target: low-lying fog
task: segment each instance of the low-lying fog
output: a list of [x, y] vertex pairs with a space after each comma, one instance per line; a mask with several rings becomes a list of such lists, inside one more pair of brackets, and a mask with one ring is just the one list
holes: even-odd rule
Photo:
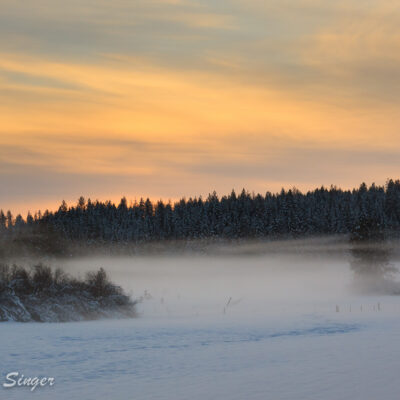
[[[396, 272], [397, 262], [396, 247], [393, 243], [362, 246], [334, 242], [312, 241], [276, 243], [242, 243], [196, 251], [157, 251], [158, 256], [145, 254], [128, 257], [91, 257], [47, 261], [54, 267], [62, 267], [71, 274], [84, 276], [86, 271], [105, 268], [113, 280], [142, 301], [138, 304], [140, 318], [66, 323], [22, 324], [5, 323], [1, 328], [0, 375], [16, 370], [27, 376], [41, 375], [55, 377], [56, 381], [54, 388], [37, 389], [36, 395], [41, 399], [114, 399], [204, 400], [208, 398], [238, 400], [247, 399], [255, 400], [274, 399], [284, 400], [373, 399], [398, 400], [399, 387], [397, 375], [400, 365], [397, 349], [400, 329], [400, 302]], [[31, 396], [28, 388], [16, 388], [5, 393], [8, 400], [22, 400]]]
[[229, 314], [249, 317], [253, 316], [283, 314], [340, 312], [349, 311], [365, 311], [379, 306], [370, 304], [360, 294], [383, 296], [396, 293], [396, 272], [397, 262], [389, 259], [393, 251], [379, 246], [370, 250], [355, 250], [346, 244], [308, 240], [255, 244], [250, 243], [224, 246], [202, 255], [186, 252], [179, 255], [146, 255], [127, 257], [94, 257], [57, 261], [56, 265], [75, 275], [83, 274], [87, 271], [105, 268], [112, 280], [119, 284], [136, 298], [143, 299], [138, 307], [142, 317], [171, 316], [181, 317]]

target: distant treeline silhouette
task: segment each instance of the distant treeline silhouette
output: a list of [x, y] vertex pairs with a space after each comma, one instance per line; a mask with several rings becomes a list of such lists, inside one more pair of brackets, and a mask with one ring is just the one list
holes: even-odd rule
[[154, 203], [148, 199], [129, 204], [124, 197], [118, 205], [108, 201], [104, 202], [87, 200], [81, 197], [75, 206], [68, 207], [64, 200], [57, 211], [31, 214], [25, 219], [19, 214], [15, 219], [10, 212], [0, 212], [0, 237], [10, 238], [14, 241], [33, 240], [43, 234], [49, 243], [56, 238], [72, 241], [100, 242], [137, 242], [170, 239], [188, 239], [218, 237], [226, 238], [275, 237], [287, 236], [294, 237], [310, 235], [352, 233], [356, 235], [365, 235], [370, 230], [394, 233], [400, 232], [400, 181], [388, 180], [385, 186], [361, 184], [356, 190], [342, 190], [333, 186], [329, 188], [323, 187], [303, 193], [296, 189], [286, 190], [282, 189], [281, 193], [251, 194], [244, 190], [238, 195], [233, 190], [230, 195], [219, 197], [215, 192], [206, 198], [184, 198], [174, 203], [159, 201]]

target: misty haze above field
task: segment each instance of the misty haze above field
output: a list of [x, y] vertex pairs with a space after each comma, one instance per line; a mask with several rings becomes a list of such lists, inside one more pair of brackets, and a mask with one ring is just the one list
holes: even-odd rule
[[183, 251], [172, 244], [153, 248], [130, 257], [120, 256], [94, 255], [76, 258], [54, 260], [55, 264], [74, 275], [103, 266], [110, 274], [111, 278], [136, 298], [143, 296], [144, 301], [138, 305], [139, 314], [145, 318], [160, 316], [171, 317], [205, 315], [221, 316], [225, 313], [250, 318], [314, 312], [334, 313], [336, 304], [342, 307], [368, 305], [368, 296], [377, 296], [389, 297], [400, 294], [400, 281], [398, 271], [400, 261], [399, 242], [373, 243], [354, 245], [338, 240], [307, 239], [270, 242], [242, 241], [237, 243], [213, 244], [203, 247], [201, 252], [187, 248]]
[[[111, 280], [142, 301], [137, 306], [138, 318], [57, 324], [2, 324], [0, 332], [4, 345], [0, 348], [3, 370], [13, 363], [16, 370], [31, 374], [38, 368], [49, 376], [60, 377], [53, 390], [40, 390], [40, 399], [94, 399], [112, 398], [191, 399], [200, 400], [208, 398], [261, 400], [273, 393], [273, 399], [321, 400], [327, 392], [328, 384], [333, 398], [377, 398], [396, 400], [398, 359], [395, 351], [399, 329], [399, 297], [380, 291], [364, 291], [362, 297], [354, 286], [355, 272], [348, 267], [354, 260], [347, 247], [351, 244], [330, 239], [251, 243], [222, 244], [210, 254], [168, 254], [151, 253], [131, 257], [99, 256], [53, 259], [52, 264], [77, 277], [100, 267], [109, 271]], [[386, 255], [377, 250], [377, 257], [382, 261], [386, 256], [397, 269], [399, 262], [391, 253], [399, 244], [393, 242]], [[9, 391], [11, 400], [25, 400], [27, 392], [18, 389]], [[358, 396], [347, 396], [355, 392]]]

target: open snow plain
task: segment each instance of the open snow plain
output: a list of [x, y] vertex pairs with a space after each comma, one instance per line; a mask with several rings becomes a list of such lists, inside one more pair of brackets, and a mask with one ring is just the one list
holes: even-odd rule
[[108, 320], [74, 323], [4, 323], [0, 325], [0, 371], [3, 384], [7, 373], [15, 371], [26, 376], [55, 377], [55, 386], [37, 387], [33, 392], [27, 387], [0, 388], [0, 399], [58, 399], [81, 400], [102, 399], [191, 400], [218, 399], [241, 400], [245, 399], [276, 400], [394, 400], [400, 398], [400, 299], [396, 296], [357, 295], [352, 290], [354, 278], [345, 256], [304, 255], [275, 253], [254, 255], [107, 258], [62, 262], [58, 263], [73, 274], [102, 267], [107, 269], [112, 279], [143, 300], [138, 306], [140, 317], [129, 320]]

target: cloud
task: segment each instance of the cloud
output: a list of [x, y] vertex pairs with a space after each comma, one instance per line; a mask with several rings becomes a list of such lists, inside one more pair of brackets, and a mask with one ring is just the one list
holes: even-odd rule
[[6, 50], [16, 49], [20, 52], [38, 54], [54, 59], [91, 60], [100, 54], [113, 52], [148, 55], [158, 55], [168, 57], [168, 53], [184, 56], [193, 46], [192, 41], [206, 40], [216, 31], [232, 29], [234, 17], [225, 12], [213, 12], [212, 7], [200, 3], [185, 1], [154, 1], [144, 0], [107, 2], [87, 0], [63, 2], [59, 0], [38, 0], [33, 6], [28, 3], [6, 1], [2, 6], [2, 12], [0, 16], [0, 46]]
[[381, 183], [398, 172], [400, 79], [399, 33], [400, 17], [393, 2], [385, 1], [270, 0], [264, 1], [119, 0], [111, 2], [104, 0], [38, 0], [33, 3], [3, 0], [0, 19], [0, 173], [9, 191], [3, 197], [4, 202], [20, 199], [24, 190], [28, 198], [60, 197], [62, 190], [76, 194], [85, 188], [102, 196], [110, 193], [143, 194], [165, 197], [206, 193], [213, 189], [223, 192], [244, 186], [256, 190], [294, 185], [305, 188], [321, 184], [353, 185], [369, 178]]
[[306, 100], [313, 99], [323, 103], [359, 107], [372, 107], [399, 101], [397, 88], [395, 82], [399, 81], [398, 28], [400, 18], [393, 3], [374, 0], [361, 3], [357, 0], [332, 2], [318, 0], [276, 1], [241, 0], [216, 2], [206, 1], [122, 1], [113, 2], [85, 0], [67, 2], [38, 0], [34, 7], [14, 1], [5, 1], [0, 18], [0, 48], [6, 53], [30, 54], [49, 61], [71, 64], [81, 63], [103, 65], [103, 55], [114, 53], [145, 60], [158, 68], [186, 73], [191, 71], [215, 73], [269, 90], [276, 90], [291, 98]]

